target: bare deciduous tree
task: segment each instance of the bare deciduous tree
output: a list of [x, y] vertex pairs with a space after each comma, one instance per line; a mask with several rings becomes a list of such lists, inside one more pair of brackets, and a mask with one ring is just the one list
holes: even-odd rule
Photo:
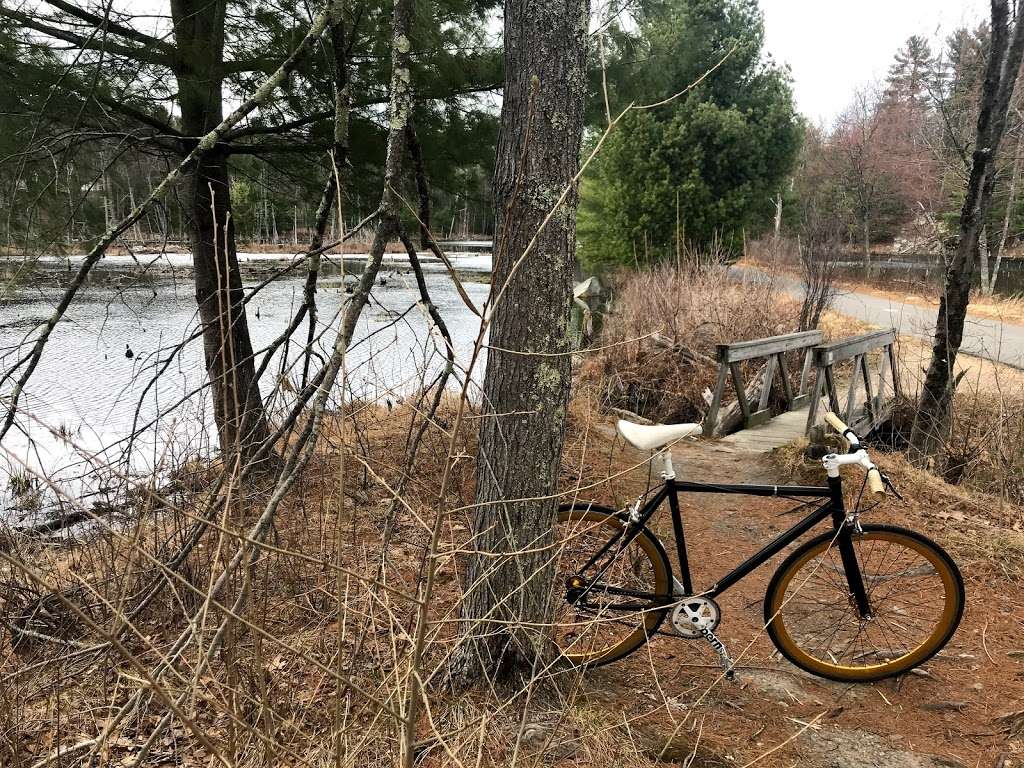
[[1024, 26], [1018, 16], [1011, 21], [1007, 0], [991, 0], [991, 46], [980, 98], [975, 141], [966, 193], [960, 215], [958, 246], [946, 270], [944, 290], [940, 300], [932, 353], [923, 388], [920, 407], [912, 435], [913, 447], [920, 461], [936, 456], [941, 451], [948, 428], [955, 381], [953, 373], [961, 343], [974, 274], [975, 265], [978, 261], [985, 216], [991, 205], [995, 182], [994, 160], [1006, 128], [1008, 110], [1024, 52]]

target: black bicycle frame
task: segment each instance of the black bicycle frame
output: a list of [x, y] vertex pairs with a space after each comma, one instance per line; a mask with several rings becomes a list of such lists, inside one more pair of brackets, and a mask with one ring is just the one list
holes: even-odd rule
[[[841, 478], [828, 478], [828, 487], [797, 486], [710, 484], [669, 479], [626, 525], [583, 565], [581, 574], [596, 563], [621, 540], [621, 548], [625, 548], [643, 529], [666, 498], [669, 502], [684, 597], [694, 595], [685, 538], [685, 532], [678, 498], [679, 492], [777, 497], [825, 499], [824, 503], [799, 522], [778, 536], [731, 571], [717, 580], [711, 588], [700, 592], [701, 596], [716, 597], [741, 580], [830, 516], [837, 535], [837, 544], [850, 589], [860, 614], [865, 617], [870, 615], [870, 608], [846, 521]], [[606, 566], [584, 591], [589, 591], [602, 576]], [[642, 593], [630, 593], [639, 598]]]

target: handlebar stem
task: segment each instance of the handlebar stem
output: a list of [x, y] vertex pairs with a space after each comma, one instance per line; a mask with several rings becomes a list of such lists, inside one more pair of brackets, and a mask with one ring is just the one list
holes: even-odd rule
[[822, 458], [822, 463], [829, 477], [840, 477], [840, 466], [859, 464], [866, 472], [876, 468], [875, 464], [871, 461], [866, 451], [859, 447], [856, 451], [844, 454], [829, 454]]

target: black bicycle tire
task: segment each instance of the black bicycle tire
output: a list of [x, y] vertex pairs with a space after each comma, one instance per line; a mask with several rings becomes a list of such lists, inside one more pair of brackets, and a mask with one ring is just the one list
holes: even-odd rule
[[[562, 658], [576, 668], [592, 669], [619, 661], [645, 645], [657, 632], [667, 616], [669, 608], [651, 612], [656, 618], [652, 626], [647, 628], [646, 637], [640, 639], [622, 651], [595, 661], [576, 663], [563, 656]], [[561, 504], [558, 509], [559, 519], [562, 514], [577, 511], [602, 514], [624, 524], [628, 522], [628, 516], [616, 510], [600, 505], [584, 502]], [[637, 535], [643, 537], [651, 544], [658, 555], [665, 570], [669, 589], [672, 589], [674, 582], [670, 560], [659, 537], [643, 525]], [[671, 592], [663, 596], [668, 599], [672, 598]]]
[[789, 569], [810, 550], [834, 539], [836, 532], [830, 531], [809, 539], [791, 553], [780, 565], [769, 582], [764, 599], [764, 618], [768, 633], [774, 645], [785, 658], [799, 668], [813, 675], [841, 682], [871, 682], [901, 675], [925, 663], [946, 646], [960, 624], [966, 601], [965, 587], [962, 575], [952, 557], [939, 545], [924, 534], [904, 527], [884, 524], [870, 524], [861, 526], [865, 533], [875, 531], [896, 534], [917, 540], [921, 545], [932, 550], [947, 566], [957, 587], [957, 604], [955, 614], [939, 642], [926, 655], [903, 667], [874, 674], [859, 674], [856, 679], [838, 674], [828, 674], [803, 663], [791, 653], [780, 639], [774, 615], [775, 594]]

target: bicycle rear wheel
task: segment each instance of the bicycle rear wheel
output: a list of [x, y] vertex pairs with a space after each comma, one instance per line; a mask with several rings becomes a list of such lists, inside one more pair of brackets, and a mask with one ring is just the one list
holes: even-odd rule
[[837, 547], [833, 545], [834, 533], [821, 534], [793, 552], [779, 568], [768, 587], [764, 610], [769, 634], [779, 651], [794, 664], [813, 674], [840, 681], [865, 682], [901, 674], [929, 659], [947, 643], [960, 621], [964, 604], [963, 580], [954, 562], [944, 550], [921, 534], [895, 526], [871, 525], [851, 537], [870, 605], [870, 616], [862, 619], [850, 591]]
[[671, 597], [671, 572], [667, 557], [659, 541], [644, 528], [626, 544], [622, 536], [591, 565], [586, 564], [623, 530], [627, 524], [612, 511], [589, 505], [560, 510], [555, 531], [556, 589], [561, 591], [555, 611], [553, 639], [562, 658], [576, 666], [599, 666], [620, 659], [644, 644], [664, 620]]

